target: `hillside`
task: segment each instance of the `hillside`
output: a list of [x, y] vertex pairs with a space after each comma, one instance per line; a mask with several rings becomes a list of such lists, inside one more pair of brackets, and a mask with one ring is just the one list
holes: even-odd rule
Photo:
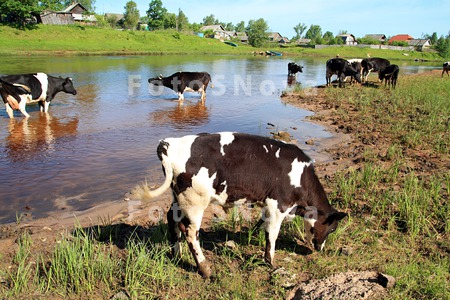
[[280, 48], [278, 44], [269, 44], [263, 48], [256, 48], [241, 44], [237, 47], [232, 47], [217, 40], [213, 39], [202, 38], [195, 35], [180, 33], [173, 30], [162, 30], [149, 32], [145, 31], [138, 31], [120, 30], [78, 25], [68, 26], [40, 25], [36, 28], [29, 30], [21, 30], [5, 26], [0, 26], [0, 55], [132, 55], [136, 54], [149, 55], [180, 54], [243, 54], [250, 55], [254, 52], [259, 52], [274, 49], [286, 56], [333, 57], [338, 54], [343, 57], [372, 57], [379, 56], [396, 60], [409, 60], [414, 59], [436, 61], [443, 61], [441, 57], [435, 53], [425, 53], [413, 51], [408, 52], [343, 46], [320, 49], [302, 48], [291, 45], [287, 47]]

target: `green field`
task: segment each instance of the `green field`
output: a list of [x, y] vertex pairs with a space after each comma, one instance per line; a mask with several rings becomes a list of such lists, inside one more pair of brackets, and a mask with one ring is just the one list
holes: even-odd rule
[[343, 57], [356, 57], [379, 56], [394, 60], [413, 59], [420, 59], [441, 61], [443, 59], [434, 53], [425, 53], [413, 51], [404, 52], [400, 51], [350, 47], [335, 47], [323, 49], [314, 49], [291, 46], [281, 49], [278, 44], [269, 44], [265, 47], [260, 49], [241, 44], [237, 47], [232, 47], [215, 39], [203, 38], [190, 34], [185, 34], [170, 30], [162, 30], [150, 32], [142, 31], [119, 30], [77, 25], [66, 26], [48, 25], [39, 25], [36, 29], [26, 30], [21, 30], [5, 26], [0, 26], [0, 54], [5, 55], [114, 55], [141, 54], [153, 55], [170, 54], [251, 54], [255, 51], [259, 52], [269, 50], [275, 50], [281, 52], [286, 56], [302, 56], [333, 57], [338, 54]]

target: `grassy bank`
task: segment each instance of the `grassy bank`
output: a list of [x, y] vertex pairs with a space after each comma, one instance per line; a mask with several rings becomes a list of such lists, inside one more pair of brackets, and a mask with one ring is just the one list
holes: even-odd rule
[[[349, 213], [336, 232], [330, 235], [325, 252], [308, 253], [302, 242], [302, 221], [297, 219], [282, 226], [275, 256], [276, 264], [291, 274], [298, 274], [297, 278], [323, 278], [335, 273], [350, 270], [374, 270], [394, 276], [398, 282], [389, 292], [388, 299], [450, 299], [450, 226], [448, 220], [450, 214], [449, 125], [450, 106], [448, 100], [449, 80], [441, 79], [438, 73], [424, 75], [403, 76], [396, 90], [390, 91], [383, 88], [367, 87], [328, 88], [320, 91], [299, 90], [293, 101], [302, 102], [311, 101], [322, 107], [336, 130], [350, 133], [355, 140], [345, 147], [330, 150], [336, 159], [334, 164], [345, 161], [338, 170], [325, 178], [322, 171], [328, 165], [318, 166], [318, 172], [334, 206]], [[264, 233], [249, 230], [255, 222], [235, 213], [203, 232], [201, 236], [207, 257], [213, 265], [217, 278], [213, 281], [204, 281], [196, 272], [191, 256], [187, 251], [181, 261], [168, 259], [167, 229], [165, 224], [130, 224], [124, 223], [110, 224], [108, 220], [100, 220], [99, 225], [89, 228], [78, 226], [72, 231], [58, 231], [45, 235], [21, 231], [4, 240], [10, 250], [0, 254], [0, 298], [15, 299], [31, 298], [36, 299], [107, 299], [121, 292], [135, 299], [167, 298], [172, 299], [279, 299], [284, 297], [289, 289], [282, 287], [283, 277], [273, 274], [263, 261]], [[313, 117], [324, 123], [325, 116], [320, 114]], [[235, 244], [227, 244], [227, 240], [234, 240]]]
[[300, 48], [293, 45], [281, 49], [278, 44], [269, 44], [265, 47], [260, 49], [241, 44], [237, 47], [232, 47], [214, 39], [208, 39], [188, 34], [179, 33], [172, 30], [166, 30], [150, 32], [140, 31], [127, 31], [76, 25], [67, 26], [45, 25], [39, 25], [36, 29], [28, 30], [20, 30], [6, 26], [0, 26], [0, 54], [5, 55], [113, 55], [140, 54], [150, 55], [169, 54], [251, 54], [255, 51], [277, 50], [288, 56], [327, 57], [333, 57], [338, 54], [343, 57], [357, 57], [378, 56], [396, 60], [411, 60], [418, 59], [443, 61], [436, 53], [425, 53], [414, 51], [398, 51], [351, 47], [336, 47], [321, 49]]

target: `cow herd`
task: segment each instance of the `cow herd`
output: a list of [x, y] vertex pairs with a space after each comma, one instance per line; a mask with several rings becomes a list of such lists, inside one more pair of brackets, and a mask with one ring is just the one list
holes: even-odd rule
[[[364, 82], [368, 83], [368, 77], [371, 72], [375, 72], [378, 73], [378, 78], [380, 82], [385, 81], [385, 86], [395, 89], [397, 82], [399, 71], [398, 65], [390, 64], [389, 60], [382, 58], [350, 59], [348, 60], [338, 57], [330, 59], [326, 61], [326, 86], [330, 86], [332, 82], [331, 77], [336, 74], [337, 78], [338, 86], [342, 87], [349, 76], [351, 84], [354, 80], [360, 84]], [[288, 83], [292, 83], [297, 72], [303, 72], [303, 67], [291, 61], [288, 65]], [[447, 74], [450, 69], [447, 63]], [[444, 69], [442, 75], [443, 76], [446, 67], [444, 63]]]
[[[322, 250], [329, 234], [335, 231], [339, 221], [346, 217], [346, 213], [340, 212], [330, 205], [325, 192], [315, 173], [312, 160], [297, 146], [268, 138], [254, 135], [232, 132], [191, 135], [175, 138], [168, 138], [161, 140], [157, 148], [157, 155], [161, 162], [166, 181], [159, 188], [151, 190], [145, 188], [136, 191], [135, 196], [139, 199], [151, 199], [160, 195], [171, 187], [172, 193], [172, 205], [167, 214], [169, 237], [174, 256], [181, 255], [181, 237], [185, 236], [199, 272], [202, 276], [209, 277], [212, 273], [199, 244], [199, 234], [204, 212], [210, 203], [217, 203], [225, 208], [246, 203], [263, 207], [261, 213], [260, 222], [264, 224], [266, 235], [265, 261], [272, 266], [274, 261], [275, 245], [282, 222], [285, 218], [297, 215], [304, 219], [306, 240], [311, 247], [318, 251]], [[38, 102], [42, 112], [47, 112], [50, 103], [57, 93], [62, 92], [77, 95], [71, 78], [54, 77], [43, 73], [21, 75], [11, 75], [0, 77], [0, 94], [5, 104], [8, 115], [12, 119], [14, 110], [19, 110], [24, 116], [29, 117], [25, 109], [26, 104]], [[371, 72], [378, 72], [378, 78], [395, 89], [399, 71], [399, 67], [382, 58], [370, 58], [359, 60], [347, 60], [337, 57], [326, 61], [326, 83], [330, 85], [332, 76], [337, 74], [339, 86], [349, 77], [361, 84]], [[206, 72], [177, 72], [168, 77], [158, 76], [147, 80], [153, 86], [170, 88], [178, 94], [178, 101], [183, 101], [185, 91], [201, 92], [201, 100], [204, 104], [208, 85], [211, 81], [211, 76]], [[303, 72], [303, 67], [292, 62], [288, 64], [288, 77], [295, 77], [298, 72]], [[450, 70], [448, 62], [443, 67], [442, 76]]]

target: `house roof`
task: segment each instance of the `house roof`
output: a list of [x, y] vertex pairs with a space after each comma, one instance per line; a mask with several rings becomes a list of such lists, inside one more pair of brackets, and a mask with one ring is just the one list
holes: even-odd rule
[[120, 20], [124, 19], [124, 14], [114, 13], [106, 13], [104, 14], [105, 18], [110, 18], [114, 17], [116, 21], [120, 21]]
[[368, 38], [380, 41], [384, 41], [386, 39], [386, 35], [382, 34], [367, 34], [366, 33], [365, 38]]
[[401, 41], [406, 41], [414, 39], [413, 37], [407, 34], [399, 34], [397, 35], [396, 35], [390, 38], [388, 42]]
[[77, 2], [74, 2], [63, 10], [61, 11], [64, 12], [71, 12], [75, 7], [79, 5], [85, 12], [86, 10], [86, 8], [81, 4]]
[[407, 41], [410, 46], [430, 46], [431, 44], [429, 39], [412, 39]]
[[210, 25], [204, 26], [200, 28], [200, 31], [206, 31], [210, 30], [215, 31], [225, 31], [225, 30], [222, 25], [218, 24], [214, 25]]

